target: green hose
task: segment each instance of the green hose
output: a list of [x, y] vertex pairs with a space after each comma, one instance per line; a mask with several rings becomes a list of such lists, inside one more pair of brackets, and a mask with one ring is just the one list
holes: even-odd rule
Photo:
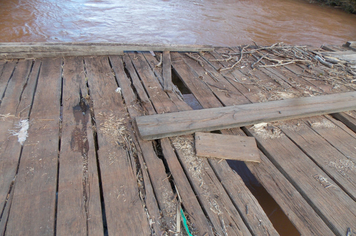
[[181, 215], [183, 219], [183, 224], [186, 231], [188, 235], [189, 236], [193, 236], [190, 232], [188, 227], [187, 220], [181, 207], [180, 212], [181, 210]]

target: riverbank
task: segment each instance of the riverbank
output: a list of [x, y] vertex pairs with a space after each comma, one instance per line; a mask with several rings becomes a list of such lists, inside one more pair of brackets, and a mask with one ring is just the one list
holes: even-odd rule
[[[319, 2], [332, 6], [336, 6], [340, 7], [347, 12], [351, 13], [356, 14], [356, 0], [317, 0], [317, 2]], [[313, 0], [312, 2], [314, 2]]]

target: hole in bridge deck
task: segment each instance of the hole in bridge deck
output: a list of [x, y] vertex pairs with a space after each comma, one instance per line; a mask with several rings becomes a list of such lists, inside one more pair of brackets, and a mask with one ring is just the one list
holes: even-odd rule
[[227, 160], [229, 166], [239, 174], [248, 188], [259, 202], [263, 209], [275, 228], [281, 236], [298, 236], [301, 235], [285, 214], [280, 207], [262, 185], [258, 181], [250, 171], [244, 162], [240, 161], [231, 160]]
[[[258, 181], [250, 171], [244, 162], [240, 161], [228, 160], [227, 161], [230, 167], [238, 173], [248, 188], [258, 201], [275, 228], [281, 236], [298, 236], [301, 235], [285, 214], [280, 207], [261, 184]], [[184, 100], [193, 110], [204, 109], [189, 89], [184, 83], [181, 79], [178, 73], [173, 69], [172, 72], [172, 81], [178, 88], [181, 92]], [[220, 134], [222, 133], [218, 130], [210, 132]]]
[[203, 108], [196, 98], [195, 97], [191, 92], [185, 85], [183, 81], [181, 80], [179, 76], [175, 70], [172, 70], [172, 80], [173, 84], [177, 86], [181, 93], [182, 93], [184, 101], [194, 110], [202, 109]]

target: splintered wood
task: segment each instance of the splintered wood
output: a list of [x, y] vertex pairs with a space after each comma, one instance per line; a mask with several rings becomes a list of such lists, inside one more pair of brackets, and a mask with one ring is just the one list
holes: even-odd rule
[[260, 158], [258, 149], [256, 143], [255, 138], [251, 137], [236, 136], [226, 135], [207, 133], [197, 132], [195, 135], [195, 142], [196, 152], [197, 156], [204, 157], [213, 157], [222, 159], [226, 159], [243, 161], [256, 162], [260, 163]]

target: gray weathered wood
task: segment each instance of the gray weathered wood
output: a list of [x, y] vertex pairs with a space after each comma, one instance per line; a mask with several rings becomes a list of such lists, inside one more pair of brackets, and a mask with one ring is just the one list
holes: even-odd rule
[[225, 135], [208, 133], [197, 132], [195, 135], [195, 144], [196, 152], [197, 156], [205, 157], [209, 157], [234, 160], [256, 162], [260, 162], [260, 158], [255, 139], [252, 137], [246, 137]]
[[14, 195], [12, 200], [10, 213], [6, 231], [6, 235], [54, 235], [55, 215], [56, 191], [58, 164], [59, 121], [60, 107], [60, 97], [61, 59], [51, 59], [43, 62], [38, 80], [38, 83], [31, 114], [30, 126], [28, 131], [29, 135], [24, 145], [18, 172], [15, 183]]
[[84, 70], [83, 58], [79, 57], [73, 58], [65, 58], [63, 68], [63, 109], [62, 120], [67, 125], [62, 126], [60, 161], [58, 188], [57, 225], [56, 230], [56, 235], [102, 235], [104, 231], [102, 221], [102, 212], [100, 199], [98, 175], [96, 160], [92, 126], [91, 127], [89, 107], [85, 99], [89, 96], [87, 91]]
[[[130, 139], [129, 132], [127, 129], [127, 115], [121, 95], [115, 91], [117, 85], [107, 57], [97, 57], [93, 58], [85, 58], [90, 95], [93, 102], [93, 107], [97, 129], [98, 145], [98, 155], [100, 167], [103, 192], [103, 197], [105, 202], [106, 216], [109, 236], [117, 234], [124, 235], [148, 235], [150, 231], [148, 219], [144, 209], [144, 205], [140, 197], [136, 175], [131, 151], [126, 150], [130, 144], [126, 143], [125, 138]], [[117, 124], [120, 128], [125, 127], [122, 135], [115, 133], [118, 128]], [[135, 215], [135, 217], [129, 217], [130, 214]]]
[[205, 109], [201, 110], [162, 114], [157, 115], [136, 117], [136, 121], [140, 134], [143, 139], [155, 139], [193, 133], [197, 131], [210, 131], [229, 128], [246, 126], [263, 122], [268, 122], [296, 118], [306, 117], [352, 110], [356, 109], [356, 92], [349, 92], [347, 93], [310, 97], [298, 98], [262, 103], [258, 103], [218, 108]]
[[19, 58], [32, 58], [49, 57], [68, 56], [111, 55], [122, 55], [124, 51], [206, 51], [213, 50], [212, 46], [198, 45], [178, 45], [170, 44], [166, 45], [160, 44], [131, 44], [109, 43], [0, 43], [0, 59]]
[[172, 76], [171, 61], [170, 52], [168, 51], [164, 51], [163, 54], [163, 73], [164, 87], [164, 91], [168, 92], [172, 92], [173, 91]]

